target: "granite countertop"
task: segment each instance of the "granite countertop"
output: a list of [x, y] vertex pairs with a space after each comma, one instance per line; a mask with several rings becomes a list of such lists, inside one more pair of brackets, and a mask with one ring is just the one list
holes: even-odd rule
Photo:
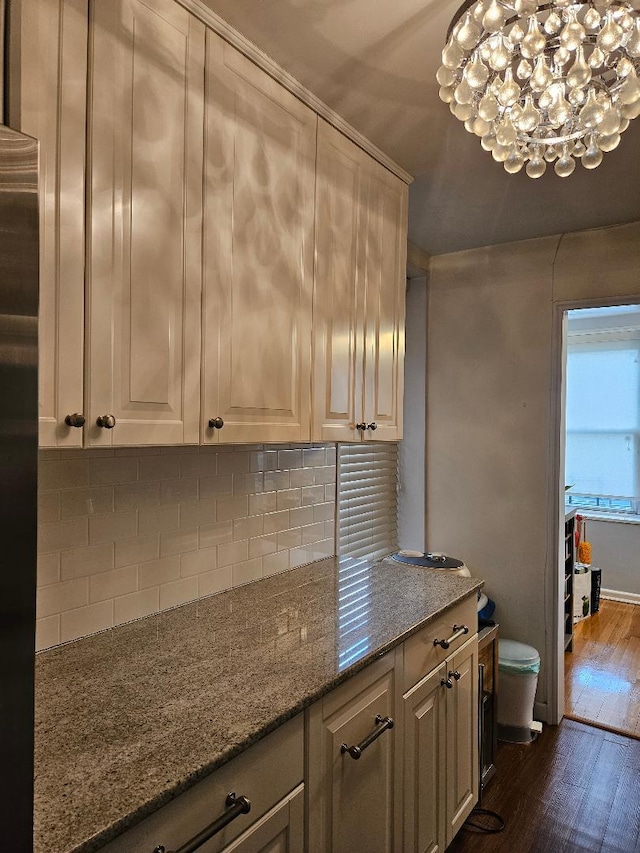
[[[389, 559], [376, 563], [331, 558], [167, 611], [36, 655], [35, 853], [92, 853], [313, 702], [382, 653], [401, 642], [424, 623], [480, 587], [483, 582], [401, 564]], [[353, 610], [348, 634], [344, 612], [339, 610], [354, 589], [362, 591], [364, 605]]]

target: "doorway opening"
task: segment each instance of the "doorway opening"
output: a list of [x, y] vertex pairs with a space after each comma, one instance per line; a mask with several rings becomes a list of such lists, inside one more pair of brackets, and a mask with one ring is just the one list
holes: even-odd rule
[[565, 580], [562, 606], [565, 629], [565, 716], [640, 738], [640, 511], [640, 304], [569, 310], [565, 314], [564, 453], [565, 535]]

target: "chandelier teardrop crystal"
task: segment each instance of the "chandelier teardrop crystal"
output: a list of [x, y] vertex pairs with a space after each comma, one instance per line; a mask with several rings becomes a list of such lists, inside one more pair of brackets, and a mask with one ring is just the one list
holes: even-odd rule
[[454, 18], [437, 75], [441, 98], [469, 132], [481, 137], [481, 145], [512, 175], [524, 168], [531, 179], [541, 177], [551, 162], [557, 175], [566, 177], [573, 173], [578, 158], [586, 169], [594, 169], [602, 162], [603, 154], [616, 148], [631, 119], [640, 115], [640, 13], [627, 0], [592, 0], [588, 2], [521, 0], [467, 0]]

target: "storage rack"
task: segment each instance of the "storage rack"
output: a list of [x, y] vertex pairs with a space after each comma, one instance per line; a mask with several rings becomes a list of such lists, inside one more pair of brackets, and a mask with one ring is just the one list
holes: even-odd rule
[[565, 515], [564, 536], [564, 645], [565, 651], [572, 652], [573, 634], [573, 590], [575, 554], [575, 509]]

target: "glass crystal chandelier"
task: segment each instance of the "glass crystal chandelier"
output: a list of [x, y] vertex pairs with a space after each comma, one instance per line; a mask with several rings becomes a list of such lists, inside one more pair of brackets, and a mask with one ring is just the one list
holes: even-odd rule
[[565, 178], [573, 173], [578, 158], [586, 169], [595, 169], [603, 160], [603, 154], [616, 148], [631, 119], [640, 115], [640, 14], [626, 0], [591, 0], [582, 3], [569, 0], [473, 0], [464, 4], [453, 19], [437, 77], [440, 97], [468, 130], [481, 138], [482, 147], [511, 174], [518, 172], [525, 166], [530, 178], [540, 178], [552, 161], [557, 175]]

